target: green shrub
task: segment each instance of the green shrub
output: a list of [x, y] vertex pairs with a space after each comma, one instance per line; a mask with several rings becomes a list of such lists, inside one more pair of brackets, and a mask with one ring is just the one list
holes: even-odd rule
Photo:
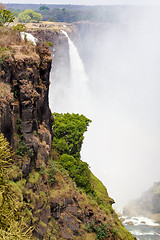
[[89, 222], [85, 228], [86, 229], [88, 233], [95, 232], [96, 234], [96, 239], [106, 239], [104, 238], [109, 237], [108, 230], [109, 226], [108, 224], [104, 224], [102, 223], [98, 225], [95, 224], [95, 221], [90, 221], [92, 222]]

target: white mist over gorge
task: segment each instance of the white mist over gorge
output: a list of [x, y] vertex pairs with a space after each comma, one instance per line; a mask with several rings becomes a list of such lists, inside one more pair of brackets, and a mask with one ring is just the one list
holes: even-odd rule
[[[110, 196], [114, 199], [118, 208], [122, 207], [130, 200], [139, 197], [141, 193], [152, 185], [154, 181], [159, 181], [160, 157], [160, 76], [160, 8], [145, 9], [136, 15], [130, 17], [127, 22], [113, 23], [109, 25], [103, 26], [93, 38], [93, 32], [85, 34], [87, 41], [82, 43], [89, 51], [82, 51], [81, 56], [75, 54], [76, 49], [72, 42], [68, 38], [68, 45], [75, 51], [70, 51], [70, 66], [72, 67], [78, 56], [77, 69], [77, 74], [75, 73], [76, 68], [70, 70], [72, 76], [69, 83], [66, 83], [65, 77], [59, 80], [54, 82], [54, 71], [51, 74], [50, 102], [52, 111], [63, 112], [77, 112], [85, 115], [90, 118], [92, 122], [86, 134], [81, 154], [82, 160], [87, 162], [91, 167], [91, 169], [107, 188]], [[78, 68], [81, 61], [83, 61], [84, 67]], [[54, 84], [54, 93], [51, 91]]]

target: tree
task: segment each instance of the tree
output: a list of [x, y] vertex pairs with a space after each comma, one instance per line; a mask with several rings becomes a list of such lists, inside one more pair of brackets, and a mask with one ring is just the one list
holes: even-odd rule
[[28, 9], [23, 12], [19, 14], [19, 19], [18, 17], [19, 22], [27, 23], [31, 22], [33, 23], [37, 23], [42, 20], [42, 15], [39, 13], [37, 13], [30, 9]]
[[38, 9], [42, 11], [44, 10], [48, 10], [50, 9], [46, 6], [42, 6]]
[[0, 25], [4, 25], [4, 24], [8, 25], [12, 22], [14, 21], [15, 17], [13, 13], [9, 10], [3, 9], [2, 11], [0, 8]]

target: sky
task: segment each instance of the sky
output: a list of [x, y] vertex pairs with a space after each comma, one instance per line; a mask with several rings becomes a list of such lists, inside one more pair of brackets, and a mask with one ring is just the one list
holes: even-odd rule
[[27, 3], [40, 4], [38, 3], [45, 4], [73, 4], [90, 5], [115, 5], [119, 4], [126, 5], [160, 5], [160, 0], [45, 0], [47, 1], [41, 0], [24, 0], [26, 1], [18, 0], [4, 0], [3, 3], [23, 3], [23, 4]]

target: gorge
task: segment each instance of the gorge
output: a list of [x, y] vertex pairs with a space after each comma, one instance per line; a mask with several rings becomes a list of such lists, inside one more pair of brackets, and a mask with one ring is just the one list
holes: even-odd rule
[[[153, 182], [159, 182], [159, 92], [160, 88], [159, 79], [160, 74], [159, 65], [160, 45], [159, 47], [160, 36], [159, 25], [160, 21], [158, 8], [145, 8], [125, 10], [125, 17], [120, 7], [118, 18], [113, 17], [114, 21], [102, 22], [97, 21], [69, 23], [45, 22], [26, 24], [27, 32], [38, 39], [37, 45], [32, 43], [25, 37], [21, 40], [20, 31], [1, 27], [0, 32], [0, 132], [0, 182], [0, 200], [1, 222], [0, 237], [6, 236], [10, 239], [74, 239], [78, 240], [101, 239], [134, 239], [130, 233], [123, 227], [112, 207], [115, 200], [115, 208], [119, 210], [130, 200], [138, 197], [138, 201], [132, 202], [132, 206], [124, 209], [124, 214], [129, 216], [145, 214], [145, 205], [149, 213], [153, 213], [159, 222], [159, 185], [146, 192], [140, 199], [138, 195]], [[127, 229], [140, 239], [159, 239], [159, 231], [155, 223], [152, 230], [148, 225], [144, 234], [133, 231], [130, 225]], [[141, 230], [146, 227], [141, 219], [140, 226]], [[61, 14], [67, 13], [62, 9]]]
[[[90, 182], [94, 195], [88, 195], [81, 189], [77, 188], [73, 179], [69, 177], [68, 173], [57, 162], [59, 157], [52, 147], [52, 141], [53, 135], [52, 131], [53, 119], [49, 106], [48, 96], [49, 90], [49, 75], [51, 67], [51, 55], [46, 44], [40, 42], [36, 46], [25, 40], [21, 40], [19, 32], [12, 32], [8, 29], [2, 29], [0, 43], [4, 59], [1, 63], [1, 69], [0, 82], [1, 86], [0, 105], [0, 131], [12, 145], [14, 154], [11, 158], [11, 163], [4, 163], [3, 159], [6, 143], [1, 133], [2, 169], [1, 180], [3, 180], [1, 195], [1, 209], [3, 226], [0, 232], [2, 239], [4, 235], [9, 237], [9, 239], [24, 239], [104, 239], [135, 239], [123, 226], [112, 208], [113, 200], [109, 197], [106, 189], [102, 183], [90, 172]], [[52, 33], [59, 36], [56, 38], [61, 40], [68, 49], [68, 40], [60, 34]], [[47, 33], [44, 31], [37, 37], [38, 31], [36, 31], [35, 37], [39, 39], [43, 36], [47, 38]], [[9, 189], [9, 193], [12, 198], [8, 202], [8, 193], [5, 189]], [[12, 217], [8, 218], [9, 214], [8, 209], [13, 212]], [[11, 171], [7, 172], [7, 165], [9, 164]], [[7, 225], [6, 219], [7, 217], [9, 225]], [[4, 179], [3, 170], [6, 174]], [[9, 146], [7, 151], [10, 151]], [[63, 47], [60, 52], [65, 48]]]

